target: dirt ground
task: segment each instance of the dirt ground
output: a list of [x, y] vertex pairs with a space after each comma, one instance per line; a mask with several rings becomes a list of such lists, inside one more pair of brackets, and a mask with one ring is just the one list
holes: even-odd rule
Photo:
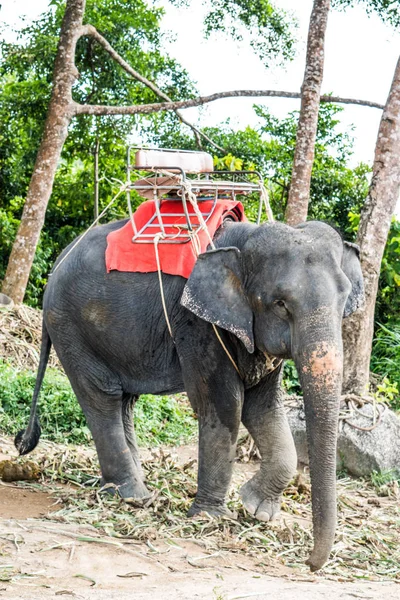
[[[144, 542], [132, 540], [122, 542], [100, 535], [96, 527], [58, 522], [52, 515], [59, 507], [56, 494], [47, 493], [40, 489], [26, 489], [20, 483], [8, 484], [0, 481], [0, 598], [34, 600], [67, 597], [92, 600], [126, 600], [188, 600], [200, 598], [206, 600], [238, 600], [242, 598], [285, 600], [297, 600], [300, 595], [308, 600], [361, 599], [400, 600], [400, 584], [386, 582], [380, 583], [365, 582], [345, 583], [330, 580], [320, 575], [295, 573], [291, 568], [277, 563], [262, 574], [255, 558], [227, 550], [212, 553], [198, 540], [168, 539]], [[196, 457], [196, 446], [178, 448], [179, 460], [186, 461]], [[1, 453], [0, 459], [9, 458], [13, 451], [8, 439], [0, 438]], [[236, 477], [249, 476], [255, 465], [240, 465]]]

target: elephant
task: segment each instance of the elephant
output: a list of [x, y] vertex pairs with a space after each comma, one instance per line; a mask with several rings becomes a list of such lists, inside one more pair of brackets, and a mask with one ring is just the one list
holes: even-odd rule
[[[188, 516], [205, 511], [214, 516], [230, 514], [224, 502], [232, 475], [239, 426], [242, 422], [254, 439], [262, 456], [259, 471], [240, 489], [242, 504], [259, 521], [269, 521], [279, 514], [282, 493], [297, 469], [297, 456], [285, 413], [281, 384], [283, 359], [293, 358], [303, 390], [310, 461], [314, 546], [307, 564], [315, 571], [326, 563], [333, 543], [336, 525], [336, 438], [343, 365], [341, 321], [363, 303], [363, 285], [358, 246], [343, 240], [339, 232], [325, 222], [309, 221], [294, 227], [278, 222], [257, 225], [249, 223], [223, 223], [215, 238], [215, 247], [199, 255], [189, 279], [162, 273], [162, 286], [172, 334], [168, 330], [162, 303], [158, 273], [106, 272], [104, 256], [107, 234], [125, 225], [126, 220], [95, 227], [75, 247], [69, 246], [55, 264], [43, 298], [43, 334], [38, 372], [28, 427], [16, 435], [15, 444], [21, 455], [29, 452], [37, 445], [40, 435], [37, 400], [52, 344], [65, 370], [93, 436], [100, 463], [103, 484], [111, 484], [123, 499], [144, 499], [150, 496], [143, 477], [132, 417], [135, 402], [141, 394], [172, 394], [185, 391], [199, 420], [198, 489]], [[271, 370], [271, 357], [278, 359]]]

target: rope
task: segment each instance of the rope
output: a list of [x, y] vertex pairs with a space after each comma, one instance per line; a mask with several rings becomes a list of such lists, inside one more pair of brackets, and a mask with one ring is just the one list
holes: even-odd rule
[[[345, 403], [346, 408], [341, 409], [339, 416], [339, 431], [342, 431], [344, 424], [347, 424], [348, 426], [361, 431], [369, 432], [375, 429], [379, 424], [383, 416], [387, 409], [386, 405], [382, 403], [377, 403], [374, 397], [370, 396], [365, 396], [361, 397], [353, 394], [342, 395], [341, 400]], [[350, 419], [355, 416], [355, 412], [364, 418], [372, 421], [372, 425], [364, 427], [352, 422]], [[289, 396], [285, 400], [285, 405], [290, 408], [298, 408], [298, 399], [291, 400]], [[358, 408], [368, 404], [372, 404], [373, 410], [372, 414], [370, 415], [363, 412]]]
[[173, 337], [172, 330], [167, 310], [165, 299], [162, 279], [162, 275], [159, 257], [158, 246], [159, 240], [164, 236], [161, 232], [155, 235], [154, 242], [155, 251], [157, 266], [158, 274], [160, 287], [161, 299], [165, 317], [167, 324], [168, 329], [172, 339]]
[[[342, 396], [342, 400], [347, 404], [347, 411], [339, 415], [339, 420], [355, 429], [368, 432], [374, 430], [379, 424], [387, 408], [385, 404], [377, 404], [375, 398], [370, 396], [365, 396], [361, 397], [351, 394]], [[372, 425], [367, 427], [360, 426], [348, 420], [353, 417], [355, 413], [360, 415], [366, 419], [372, 420]], [[358, 409], [368, 404], [372, 404], [373, 409], [371, 415], [366, 414]]]
[[196, 195], [192, 192], [192, 188], [190, 182], [179, 175], [181, 185], [185, 191], [190, 202], [199, 221], [200, 225], [196, 232], [196, 236], [199, 231], [203, 230], [205, 231], [212, 249], [215, 250], [216, 248], [212, 239], [206, 223], [202, 214], [198, 206]]
[[130, 184], [126, 184], [122, 185], [120, 189], [116, 195], [112, 199], [109, 203], [92, 223], [86, 231], [80, 236], [69, 250], [58, 263], [53, 270], [49, 275], [50, 278], [71, 253], [80, 243], [86, 236], [89, 232], [99, 221], [106, 213], [112, 205], [122, 193], [126, 191]]
[[269, 197], [269, 193], [263, 183], [260, 180], [260, 185], [261, 197], [263, 201], [268, 219], [269, 222], [274, 222], [274, 218], [270, 204]]
[[227, 355], [234, 367], [238, 374], [240, 375], [239, 369], [229, 351], [225, 345], [221, 337], [220, 336], [216, 326], [213, 322], [212, 324], [213, 328], [216, 335], [216, 336]]

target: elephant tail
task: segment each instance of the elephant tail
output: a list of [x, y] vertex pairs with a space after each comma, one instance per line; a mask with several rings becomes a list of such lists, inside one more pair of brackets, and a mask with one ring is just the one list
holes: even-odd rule
[[32, 451], [37, 445], [39, 441], [41, 433], [41, 429], [37, 412], [37, 404], [40, 391], [47, 365], [52, 344], [50, 336], [43, 321], [42, 330], [42, 339], [38, 371], [33, 396], [29, 421], [27, 428], [18, 432], [14, 440], [14, 444], [20, 455], [25, 455]]

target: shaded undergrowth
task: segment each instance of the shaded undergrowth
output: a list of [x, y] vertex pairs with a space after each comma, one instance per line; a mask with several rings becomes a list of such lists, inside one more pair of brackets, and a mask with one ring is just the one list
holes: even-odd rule
[[[187, 401], [181, 396], [168, 396], [158, 397], [144, 394], [135, 405], [135, 424], [139, 445], [156, 446], [163, 444], [171, 444], [176, 445], [187, 442], [194, 438], [197, 431], [197, 424]], [[88, 444], [92, 438], [84, 416], [66, 376], [56, 368], [48, 368], [43, 384], [39, 402], [39, 411], [43, 438], [57, 442], [68, 442], [78, 444]], [[15, 368], [0, 360], [0, 430], [12, 436], [27, 426], [36, 375], [33, 371]]]

